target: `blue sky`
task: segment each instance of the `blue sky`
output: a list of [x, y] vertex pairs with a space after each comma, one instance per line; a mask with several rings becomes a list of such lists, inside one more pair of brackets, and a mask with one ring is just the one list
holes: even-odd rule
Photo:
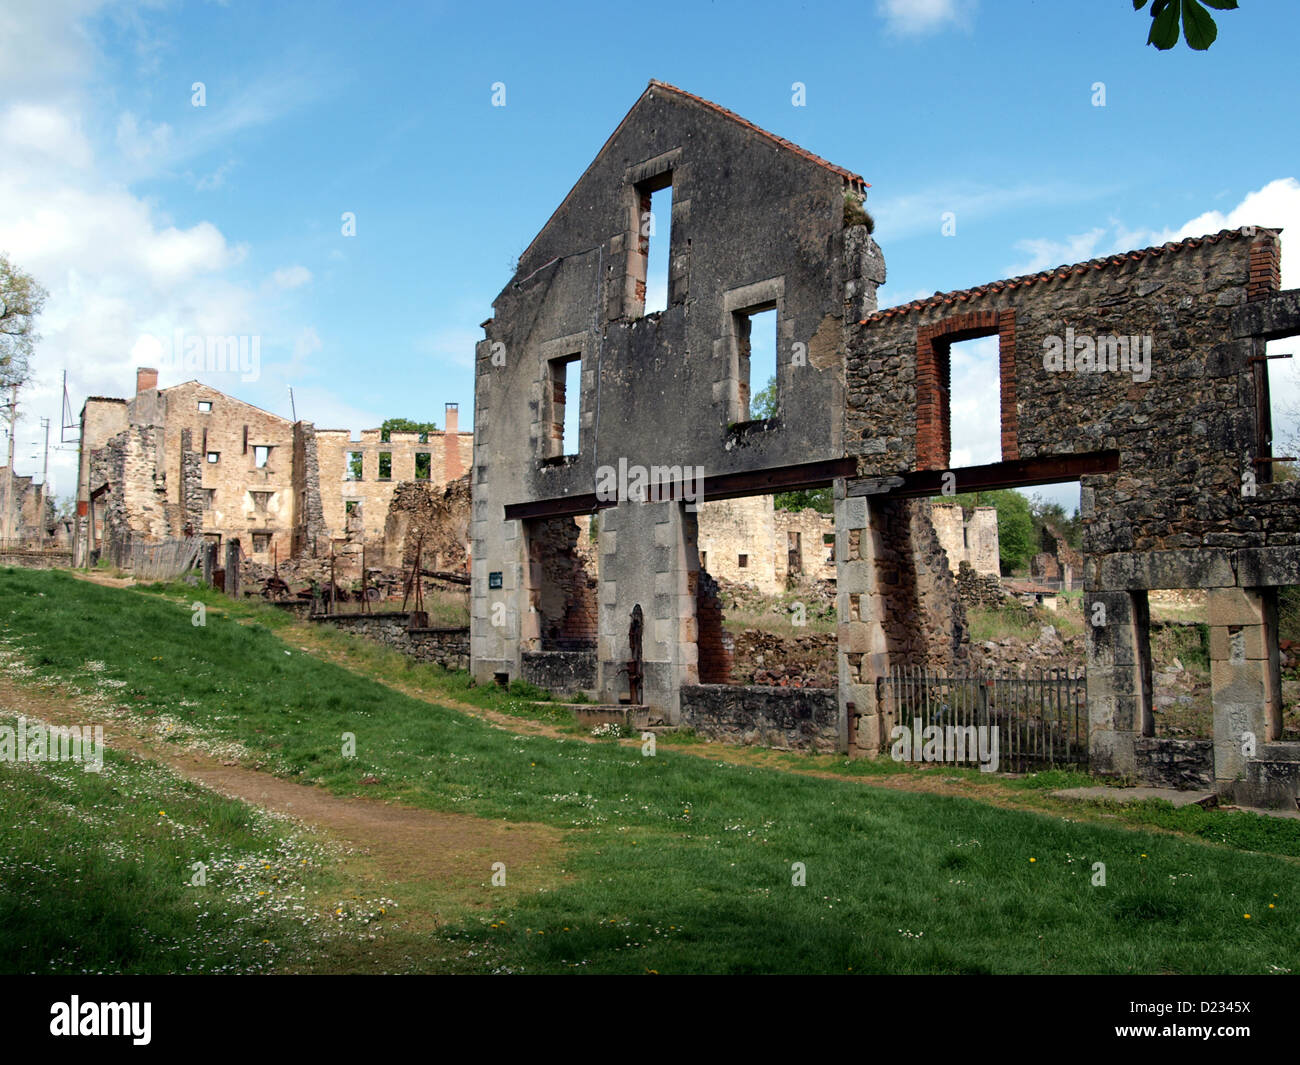
[[[472, 347], [516, 256], [528, 243], [653, 76], [700, 94], [866, 178], [889, 273], [882, 304], [1241, 223], [1287, 225], [1300, 242], [1300, 172], [1291, 109], [1300, 8], [1283, 0], [1254, 0], [1217, 16], [1221, 37], [1208, 53], [1158, 52], [1144, 44], [1149, 18], [1125, 0], [866, 0], [861, 4], [699, 2], [622, 8], [604, 3], [551, 4], [129, 3], [106, 0], [10, 0], [0, 18], [0, 246], [50, 290], [35, 385], [24, 395], [17, 470], [39, 472], [37, 415], [58, 417], [60, 373], [67, 368], [74, 411], [88, 394], [127, 395], [151, 337], [212, 333], [260, 336], [260, 375], [199, 375], [217, 387], [288, 417], [291, 385], [299, 414], [323, 428], [370, 428], [389, 415], [442, 421], [444, 402], [459, 402], [463, 427], [472, 420]], [[56, 491], [72, 492], [75, 449], [51, 456]], [[1300, 285], [1299, 255], [1284, 240], [1284, 286]], [[1287, 365], [1278, 391], [1300, 396]], [[341, 234], [343, 212], [355, 213], [356, 236]], [[792, 105], [793, 83], [805, 84], [806, 106]], [[496, 82], [505, 83], [505, 107], [491, 106]], [[194, 82], [204, 83], [205, 107], [192, 106]], [[956, 235], [942, 235], [943, 213], [953, 212]], [[163, 387], [190, 376], [163, 370]], [[988, 409], [972, 386], [971, 409]]]

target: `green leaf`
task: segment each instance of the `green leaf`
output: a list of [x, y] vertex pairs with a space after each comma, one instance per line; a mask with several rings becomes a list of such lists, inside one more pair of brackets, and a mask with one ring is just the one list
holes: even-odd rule
[[1202, 0], [1206, 5], [1217, 10], [1233, 10], [1238, 8], [1237, 0]]
[[1217, 27], [1213, 18], [1198, 0], [1182, 0], [1183, 31], [1185, 40], [1190, 48], [1202, 51], [1207, 50], [1217, 38]]
[[1133, 0], [1134, 8], [1135, 11], [1141, 10], [1147, 2], [1147, 0]]
[[1152, 10], [1152, 24], [1147, 43], [1153, 45], [1159, 50], [1169, 50], [1176, 45], [1179, 33], [1179, 7], [1178, 0], [1169, 0], [1161, 5], [1161, 0], [1157, 0]]

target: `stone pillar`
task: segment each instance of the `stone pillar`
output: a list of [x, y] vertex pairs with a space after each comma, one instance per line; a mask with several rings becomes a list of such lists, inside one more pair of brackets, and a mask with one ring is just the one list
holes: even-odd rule
[[1277, 738], [1281, 731], [1281, 689], [1276, 634], [1276, 605], [1274, 589], [1250, 588], [1218, 588], [1209, 590], [1207, 608], [1210, 631], [1211, 678], [1214, 721], [1214, 773], [1216, 781], [1231, 781], [1245, 774], [1246, 767], [1246, 733], [1257, 746]]
[[238, 598], [240, 583], [240, 570], [241, 550], [238, 541], [233, 540], [227, 542], [225, 552], [225, 574], [224, 589], [227, 595], [233, 598]]
[[1153, 727], [1150, 706], [1149, 615], [1145, 592], [1113, 591], [1088, 591], [1084, 598], [1085, 622], [1088, 626], [1087, 657], [1087, 702], [1089, 718], [1091, 771], [1100, 775], [1133, 776], [1136, 772], [1134, 740], [1140, 735], [1152, 735]]
[[614, 703], [628, 693], [629, 629], [634, 608], [639, 604], [643, 614], [643, 698], [646, 706], [661, 713], [668, 722], [676, 725], [680, 716], [680, 685], [698, 683], [698, 633], [695, 612], [695, 583], [698, 578], [697, 525], [695, 513], [687, 513], [682, 502], [627, 502], [601, 511], [598, 625], [598, 685], [602, 701]]
[[875, 562], [878, 535], [871, 527], [867, 497], [843, 497], [843, 481], [836, 483], [835, 522], [838, 634], [838, 690], [841, 750], [854, 749], [861, 754], [874, 757], [888, 740], [886, 707], [877, 706], [876, 679], [888, 673], [889, 663], [883, 627], [885, 601], [878, 586]]

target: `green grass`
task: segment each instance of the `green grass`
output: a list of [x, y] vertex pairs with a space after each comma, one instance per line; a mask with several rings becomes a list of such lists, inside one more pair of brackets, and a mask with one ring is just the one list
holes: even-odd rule
[[[317, 925], [326, 920], [310, 899], [332, 885], [337, 854], [315, 839], [246, 804], [221, 797], [182, 780], [163, 767], [108, 752], [98, 774], [71, 762], [7, 763], [0, 767], [0, 809], [5, 827], [0, 840], [0, 973], [254, 973], [310, 967], [321, 940]], [[195, 863], [204, 864], [203, 884], [194, 884]], [[17, 717], [4, 713], [0, 725], [16, 727]], [[329, 924], [354, 924], [340, 917]]]
[[[823, 779], [675, 752], [663, 736], [656, 758], [641, 757], [639, 742], [598, 744], [505, 732], [473, 717], [411, 698], [299, 650], [285, 626], [209, 613], [205, 628], [192, 627], [189, 606], [152, 595], [88, 585], [58, 572], [0, 571], [0, 634], [41, 676], [62, 678], [109, 695], [134, 718], [173, 725], [166, 735], [207, 745], [239, 744], [251, 761], [333, 791], [562, 828], [571, 842], [561, 883], [478, 916], [462, 912], [438, 933], [440, 949], [450, 946], [484, 971], [689, 972], [1265, 972], [1297, 968], [1300, 912], [1294, 861], [1223, 847], [1211, 832], [1182, 826], [1212, 842], [1002, 808], [964, 799], [864, 787], [856, 780]], [[358, 757], [347, 761], [339, 751], [343, 732], [355, 733]], [[510, 701], [514, 695], [466, 686], [462, 695]], [[1106, 887], [1092, 886], [1094, 862], [1105, 862]], [[1300, 827], [1288, 823], [1268, 831], [1300, 839]], [[793, 886], [794, 862], [806, 869], [806, 887]], [[892, 771], [886, 759], [860, 774]], [[86, 661], [103, 661], [102, 672], [85, 671]]]

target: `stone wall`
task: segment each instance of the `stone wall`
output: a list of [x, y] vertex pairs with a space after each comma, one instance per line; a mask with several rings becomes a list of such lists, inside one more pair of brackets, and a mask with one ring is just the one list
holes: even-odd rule
[[571, 695], [580, 692], [590, 692], [596, 688], [596, 655], [594, 651], [537, 651], [522, 654], [522, 678], [526, 681], [554, 693]]
[[767, 746], [780, 749], [824, 752], [835, 751], [839, 743], [839, 720], [835, 689], [760, 687], [732, 685], [697, 685], [681, 687], [681, 724], [693, 728], [698, 735], [713, 741]]
[[977, 573], [997, 576], [1001, 573], [996, 507], [974, 507], [968, 517], [959, 502], [931, 499], [931, 519], [940, 542], [947, 556], [950, 571], [957, 576], [962, 562], [970, 564]]
[[468, 533], [471, 508], [469, 479], [466, 475], [444, 485], [437, 485], [424, 481], [408, 481], [397, 485], [393, 492], [384, 527], [384, 564], [407, 572], [414, 563], [417, 547], [421, 553], [421, 569], [468, 573]]
[[43, 569], [66, 568], [72, 565], [72, 551], [23, 551], [15, 550], [0, 552], [0, 567], [13, 567], [29, 569]]
[[[698, 512], [699, 548], [702, 566], [715, 578], [752, 585], [766, 594], [774, 594], [784, 589], [783, 579], [778, 579], [778, 539], [775, 529], [773, 498], [768, 495], [746, 497], [703, 503]], [[779, 545], [784, 551], [784, 537]]]
[[[791, 552], [797, 552], [798, 569], [794, 580], [805, 583], [835, 579], [834, 548], [834, 521], [831, 515], [821, 513], [811, 508], [804, 508], [797, 511], [777, 509], [773, 512], [775, 548], [775, 576], [778, 589], [785, 589], [789, 584]], [[714, 505], [705, 503], [705, 510]]]
[[469, 629], [408, 628], [410, 613], [385, 613], [381, 614], [358, 614], [310, 615], [310, 621], [326, 624], [390, 647], [420, 662], [439, 665], [449, 669], [469, 669]]
[[1187, 790], [1200, 790], [1214, 788], [1214, 754], [1212, 740], [1139, 737], [1134, 744], [1137, 779], [1143, 786]]

